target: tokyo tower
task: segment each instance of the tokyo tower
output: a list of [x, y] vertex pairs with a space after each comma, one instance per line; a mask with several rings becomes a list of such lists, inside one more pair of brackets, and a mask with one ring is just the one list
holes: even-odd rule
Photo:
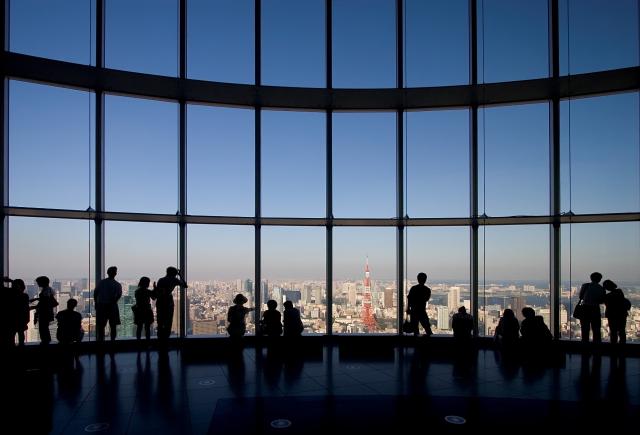
[[363, 318], [363, 322], [368, 331], [369, 332], [373, 332], [376, 328], [376, 323], [373, 315], [372, 300], [371, 287], [369, 266], [367, 257], [366, 261], [365, 270], [364, 284], [363, 305], [363, 310], [362, 314]]

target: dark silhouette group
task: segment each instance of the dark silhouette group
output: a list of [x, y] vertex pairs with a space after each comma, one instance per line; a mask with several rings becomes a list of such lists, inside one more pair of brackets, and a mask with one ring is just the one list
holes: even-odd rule
[[626, 322], [631, 305], [630, 301], [624, 296], [622, 290], [618, 288], [616, 283], [610, 280], [606, 280], [600, 285], [603, 275], [598, 272], [593, 272], [590, 276], [590, 282], [582, 284], [580, 291], [578, 305], [582, 306], [579, 316], [581, 327], [581, 338], [584, 343], [589, 342], [590, 331], [593, 338], [593, 342], [597, 344], [601, 342], [601, 304], [605, 304], [605, 317], [607, 318], [610, 332], [610, 340], [613, 345], [626, 343]]
[[[296, 337], [301, 335], [304, 329], [299, 310], [293, 306], [292, 301], [285, 301], [283, 314], [277, 310], [278, 303], [274, 300], [267, 301], [267, 309], [263, 313], [257, 329], [259, 335], [265, 336], [273, 342], [273, 338], [283, 336], [286, 337]], [[237, 294], [232, 302], [235, 304], [228, 309], [227, 319], [228, 323], [227, 330], [232, 340], [237, 342], [246, 332], [246, 315], [255, 309], [255, 307], [248, 308], [243, 305], [249, 301], [243, 294]]]

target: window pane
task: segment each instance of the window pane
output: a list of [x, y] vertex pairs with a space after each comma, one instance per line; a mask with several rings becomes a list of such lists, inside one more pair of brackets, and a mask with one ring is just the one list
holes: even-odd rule
[[324, 217], [326, 212], [326, 113], [320, 112], [262, 111], [262, 215], [267, 216], [294, 217]]
[[404, 0], [405, 49], [406, 87], [420, 87], [468, 84], [469, 80], [469, 23], [468, 0], [440, 0], [427, 2], [420, 0]]
[[94, 41], [95, 35], [95, 29], [92, 23], [95, 18], [95, 0], [70, 0], [60, 1], [24, 0], [10, 0], [8, 9], [10, 15], [9, 32], [9, 49], [14, 52], [70, 62], [95, 65]]
[[84, 210], [93, 205], [94, 143], [95, 137], [92, 117], [95, 100], [94, 94], [80, 91], [11, 80], [9, 84], [9, 199], [12, 206]]
[[579, 99], [561, 102], [562, 184], [562, 210], [566, 212], [570, 210], [576, 213], [611, 213], [640, 211], [640, 192], [639, 103], [639, 94], [636, 92]]
[[396, 166], [396, 113], [333, 113], [333, 214], [337, 217], [392, 217], [396, 215], [395, 192]]
[[549, 208], [549, 119], [547, 103], [494, 107], [479, 110], [479, 208], [490, 216], [533, 215], [547, 215]]
[[509, 0], [481, 0], [478, 5], [478, 79], [479, 83], [511, 81], [547, 77], [549, 72], [548, 31], [548, 0], [513, 1]]
[[[95, 247], [94, 237], [95, 231], [93, 221], [36, 218], [24, 217], [9, 217], [9, 267], [8, 274], [13, 279], [23, 279], [30, 298], [36, 297], [40, 291], [34, 279], [43, 275], [49, 277], [56, 298], [59, 304], [58, 310], [65, 309], [68, 300], [74, 297], [78, 302], [77, 311], [83, 315], [82, 325], [85, 331], [84, 341], [94, 340], [94, 314], [92, 291], [94, 287], [94, 259], [93, 254]], [[27, 343], [41, 341], [37, 325], [33, 324], [33, 310], [25, 337]], [[56, 340], [57, 324], [54, 320], [50, 325], [51, 337]]]
[[266, 304], [268, 300], [275, 300], [278, 304], [278, 310], [283, 313], [283, 303], [288, 300], [292, 301], [294, 307], [299, 309], [304, 326], [304, 333], [326, 333], [326, 267], [326, 229], [318, 227], [262, 227], [262, 283], [261, 287], [263, 311], [267, 309]]
[[108, 95], [105, 99], [105, 162], [106, 210], [119, 211], [175, 214], [178, 208], [178, 105], [174, 103]]
[[406, 177], [405, 190], [407, 215], [411, 217], [461, 217], [469, 215], [469, 114], [467, 109], [461, 110], [405, 112], [405, 165]]
[[333, 0], [333, 39], [333, 87], [340, 88], [388, 88], [396, 86], [396, 53], [395, 0]]
[[[580, 322], [572, 317], [573, 309], [578, 300], [581, 284], [590, 281], [590, 274], [597, 271], [603, 274], [603, 280], [609, 279], [615, 282], [632, 305], [626, 324], [627, 341], [640, 342], [640, 268], [640, 222], [620, 222], [616, 223], [568, 224], [562, 225], [562, 255], [561, 330], [563, 338], [581, 339]], [[602, 319], [602, 340], [608, 342], [609, 334], [607, 318]]]
[[188, 105], [187, 110], [187, 160], [188, 167], [187, 174], [188, 179], [187, 186], [189, 214], [215, 215], [255, 216], [254, 192], [255, 188], [254, 114], [253, 110], [194, 105]]
[[432, 294], [427, 309], [428, 316], [432, 325], [432, 329], [435, 334], [452, 334], [451, 323], [451, 317], [461, 305], [466, 307], [467, 312], [471, 312], [471, 299], [469, 273], [470, 264], [469, 249], [470, 243], [468, 227], [406, 227], [406, 251], [407, 273], [405, 284], [405, 310], [408, 304], [406, 298], [410, 288], [417, 283], [417, 274], [423, 272], [427, 274], [428, 278], [426, 285], [431, 288]]
[[638, 35], [638, 0], [618, 0], [614, 1], [600, 0], [559, 0], [560, 75], [575, 74], [627, 67], [637, 66], [639, 62]]
[[397, 282], [395, 277], [396, 271], [396, 228], [379, 228], [335, 227], [333, 231], [333, 333], [397, 333]]
[[253, 84], [255, 80], [254, 61], [254, 0], [218, 0], [214, 2], [209, 0], [188, 0], [187, 5], [187, 74], [188, 78], [233, 83]]
[[169, 76], [178, 76], [178, 0], [110, 0], [105, 2], [105, 66], [109, 68]]
[[262, 83], [268, 85], [314, 87], [325, 87], [325, 0], [262, 0]]
[[[227, 312], [235, 295], [242, 292], [248, 299], [247, 307], [255, 307], [254, 290], [254, 249], [255, 243], [253, 226], [245, 226], [188, 225], [188, 269], [189, 285], [187, 303], [187, 335], [227, 335]], [[252, 312], [246, 316], [247, 333], [252, 335], [255, 331]]]
[[545, 225], [518, 225], [516, 226], [486, 226], [479, 229], [479, 237], [479, 331], [481, 335], [493, 336], [497, 325], [504, 309], [511, 308], [520, 322], [523, 318], [521, 311], [523, 307], [530, 306], [536, 311], [536, 315], [542, 315], [546, 325], [550, 326], [549, 254], [549, 227]]
[[[123, 295], [119, 303], [121, 323], [118, 327], [118, 338], [135, 338], [136, 326], [133, 322], [133, 313], [130, 307], [135, 304], [135, 291], [140, 278], [144, 276], [149, 277], [152, 283], [164, 276], [167, 266], [178, 266], [177, 237], [177, 225], [173, 224], [142, 222], [120, 222], [110, 221], [105, 223], [105, 270], [111, 266], [118, 266], [117, 280], [121, 283], [123, 290]], [[175, 306], [172, 327], [172, 334], [179, 334], [179, 286], [173, 292]], [[152, 323], [152, 330], [156, 329], [158, 323]]]

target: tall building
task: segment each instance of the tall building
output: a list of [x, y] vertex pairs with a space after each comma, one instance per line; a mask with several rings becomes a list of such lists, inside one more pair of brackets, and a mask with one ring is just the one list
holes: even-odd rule
[[135, 336], [136, 326], [134, 323], [133, 312], [131, 308], [135, 303], [135, 297], [128, 295], [124, 295], [126, 296], [122, 296], [118, 302], [118, 306], [120, 317], [120, 324], [118, 327], [118, 336], [123, 337], [131, 337]]
[[460, 287], [453, 286], [449, 288], [448, 299], [448, 308], [449, 312], [456, 312], [460, 306]]
[[395, 293], [395, 289], [392, 287], [386, 287], [384, 290], [384, 307], [387, 308], [392, 308], [395, 304], [395, 299], [394, 297]]
[[269, 293], [269, 285], [268, 280], [262, 280], [260, 286], [261, 295], [260, 293], [262, 303], [266, 303], [270, 298]]
[[352, 282], [344, 282], [342, 288], [342, 293], [346, 296], [348, 305], [352, 306], [352, 307], [356, 305], [357, 299], [357, 287], [356, 283]]
[[526, 297], [524, 296], [515, 296], [510, 298], [510, 306], [519, 321], [523, 320], [522, 312], [522, 308], [526, 307]]
[[448, 307], [442, 306], [438, 306], [437, 311], [437, 328], [440, 330], [450, 330], [450, 315]]
[[365, 271], [365, 276], [363, 282], [364, 291], [363, 294], [363, 305], [362, 316], [365, 327], [369, 332], [375, 331], [376, 327], [376, 323], [373, 310], [372, 303], [371, 283], [369, 265], [367, 256], [366, 260]]

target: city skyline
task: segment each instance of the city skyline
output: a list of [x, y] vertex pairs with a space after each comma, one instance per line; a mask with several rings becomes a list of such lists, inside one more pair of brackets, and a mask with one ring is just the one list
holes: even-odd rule
[[[28, 280], [39, 275], [94, 280], [96, 247], [105, 248], [101, 266], [119, 265], [121, 276], [134, 281], [144, 275], [157, 280], [168, 266], [184, 263], [188, 281], [228, 282], [255, 278], [257, 265], [262, 282], [306, 281], [326, 286], [328, 260], [332, 282], [361, 279], [363, 258], [370, 259], [372, 282], [410, 280], [423, 270], [434, 283], [469, 284], [472, 264], [478, 271], [478, 291], [528, 285], [544, 288], [558, 274], [565, 289], [583, 283], [594, 269], [635, 292], [640, 280], [640, 221], [575, 223], [566, 216], [598, 214], [617, 220], [616, 214], [640, 212], [640, 97], [637, 89], [561, 99], [558, 130], [550, 121], [555, 96], [503, 105], [466, 104], [428, 109], [403, 105], [400, 110], [344, 111], [331, 104], [328, 110], [290, 110], [286, 107], [216, 105], [106, 92], [98, 102], [94, 90], [34, 82], [20, 76], [7, 78], [7, 207], [39, 209], [39, 217], [6, 217], [8, 273]], [[467, 0], [437, 2], [403, 1], [403, 17], [396, 17], [395, 0], [333, 0], [330, 36], [327, 32], [324, 0], [261, 2], [261, 34], [256, 36], [254, 1], [187, 1], [185, 79], [265, 86], [301, 86], [323, 93], [331, 76], [331, 88], [390, 90], [402, 86], [410, 97], [423, 91], [410, 88], [453, 86], [474, 90], [471, 71], [476, 71], [478, 84], [491, 83], [506, 90], [506, 82], [551, 78], [548, 2], [480, 2], [477, 35], [471, 35]], [[581, 2], [580, 9], [559, 0], [557, 51], [560, 76], [637, 66], [640, 61], [637, 1]], [[110, 1], [104, 4], [104, 68], [172, 77], [179, 77], [179, 10], [177, 0]], [[10, 1], [7, 44], [9, 52], [95, 66], [95, 1], [70, 0], [54, 7], [32, 0]], [[100, 220], [104, 236], [96, 241], [95, 221], [50, 218], [59, 210], [96, 210], [145, 214], [136, 222]], [[183, 204], [187, 216], [229, 217], [228, 223], [252, 225], [185, 225], [150, 222], [152, 215], [175, 216]], [[331, 219], [389, 219], [379, 226], [341, 226]], [[549, 218], [562, 214], [559, 240], [551, 238], [551, 223], [531, 224], [537, 216]], [[261, 218], [295, 218], [298, 226], [262, 225]], [[104, 123], [99, 126], [105, 142], [96, 145], [96, 111], [103, 102]], [[104, 182], [104, 207], [96, 207], [96, 182]], [[490, 219], [475, 228], [471, 213], [476, 202], [478, 215]], [[559, 136], [559, 157], [551, 152], [551, 132]], [[326, 225], [305, 226], [305, 218], [327, 219]], [[551, 259], [559, 245], [559, 271], [551, 270]], [[552, 206], [551, 191], [559, 195], [559, 211]], [[186, 252], [180, 253], [180, 234], [186, 234]], [[478, 253], [472, 252], [471, 235], [478, 236]], [[470, 65], [470, 49], [475, 49], [478, 64]], [[105, 157], [96, 172], [97, 148]], [[183, 134], [185, 168], [179, 166]], [[396, 26], [401, 21], [405, 32], [399, 41]], [[503, 225], [496, 218], [510, 218], [515, 225]], [[186, 119], [180, 123], [180, 104], [184, 103]], [[558, 186], [552, 186], [552, 175], [559, 175]], [[447, 219], [448, 227], [430, 219]], [[400, 253], [398, 234], [404, 234]]]

